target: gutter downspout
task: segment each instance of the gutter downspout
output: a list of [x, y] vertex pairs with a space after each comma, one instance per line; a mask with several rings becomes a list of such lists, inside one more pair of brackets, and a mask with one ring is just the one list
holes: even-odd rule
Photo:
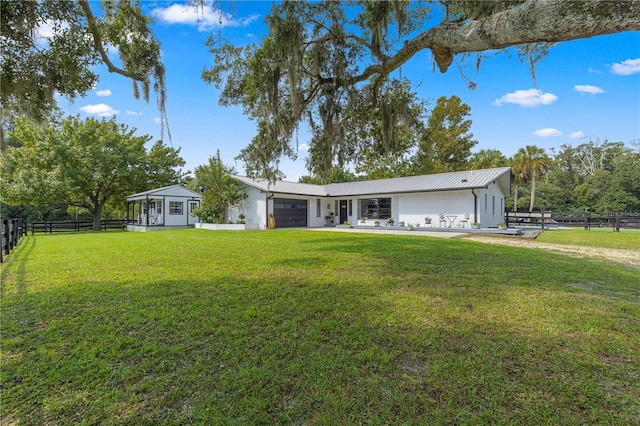
[[472, 187], [471, 191], [474, 197], [474, 222], [479, 222], [478, 219], [478, 206], [477, 208], [478, 195], [476, 194], [474, 189]]

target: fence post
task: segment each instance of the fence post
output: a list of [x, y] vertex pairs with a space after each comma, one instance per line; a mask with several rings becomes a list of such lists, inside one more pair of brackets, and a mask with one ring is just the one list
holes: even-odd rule
[[620, 216], [620, 212], [616, 212], [615, 215], [615, 223], [614, 232], [619, 232], [620, 230], [620, 224], [621, 220]]
[[4, 245], [5, 239], [5, 232], [7, 220], [5, 219], [0, 222], [0, 263], [4, 262], [3, 261], [4, 251], [5, 243]]
[[4, 239], [4, 225], [5, 221], [3, 220], [1, 221], [0, 222], [0, 263], [3, 263]]
[[590, 214], [589, 212], [585, 212], [584, 215], [584, 230], [590, 230]]
[[11, 245], [10, 240], [11, 235], [10, 226], [10, 222], [8, 219], [4, 219], [3, 222], [3, 245], [2, 250], [4, 250], [4, 253], [8, 255], [10, 252]]
[[544, 230], [545, 228], [545, 223], [544, 212], [541, 212], [541, 230]]
[[15, 247], [17, 244], [16, 236], [17, 232], [17, 220], [13, 219], [9, 221], [9, 231], [10, 235], [9, 244], [9, 250], [12, 251]]

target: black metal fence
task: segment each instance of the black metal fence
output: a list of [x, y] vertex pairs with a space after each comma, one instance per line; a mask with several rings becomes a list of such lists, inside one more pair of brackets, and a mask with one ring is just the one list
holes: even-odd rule
[[[70, 232], [91, 231], [93, 228], [93, 221], [46, 221], [42, 222], [31, 222], [29, 226], [33, 236], [37, 232], [47, 233], [62, 232]], [[111, 229], [126, 229], [127, 220], [101, 220], [101, 229], [105, 231]]]
[[4, 256], [10, 254], [11, 252], [18, 244], [23, 235], [26, 235], [27, 230], [22, 219], [3, 219], [0, 226], [1, 236], [0, 259], [1, 264], [4, 260]]
[[640, 229], [640, 213], [620, 212], [609, 212], [605, 213], [591, 212], [515, 212], [507, 211], [505, 214], [505, 220], [509, 226], [531, 226], [540, 227], [543, 229], [561, 226], [576, 227], [583, 227], [588, 230], [592, 227], [609, 227], [618, 232], [620, 228], [635, 229]]

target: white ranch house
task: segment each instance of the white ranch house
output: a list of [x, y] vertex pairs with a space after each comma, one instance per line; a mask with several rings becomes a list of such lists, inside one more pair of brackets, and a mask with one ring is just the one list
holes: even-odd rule
[[245, 214], [245, 222], [266, 230], [271, 216], [276, 228], [291, 227], [319, 227], [340, 224], [347, 222], [355, 226], [360, 225], [374, 226], [375, 221], [386, 222], [389, 217], [394, 219], [397, 226], [401, 221], [407, 225], [441, 227], [469, 227], [474, 222], [480, 222], [483, 228], [496, 227], [498, 223], [504, 222], [505, 200], [511, 192], [511, 169], [507, 167], [377, 180], [321, 185], [304, 184], [282, 181], [272, 182], [240, 176], [233, 177], [244, 184], [248, 197], [239, 207], [232, 209], [230, 219], [236, 221], [240, 214]]
[[199, 222], [198, 218], [191, 215], [192, 210], [202, 202], [202, 194], [190, 190], [180, 185], [173, 185], [134, 194], [127, 197], [127, 213], [128, 231], [146, 231], [160, 229], [190, 227]]

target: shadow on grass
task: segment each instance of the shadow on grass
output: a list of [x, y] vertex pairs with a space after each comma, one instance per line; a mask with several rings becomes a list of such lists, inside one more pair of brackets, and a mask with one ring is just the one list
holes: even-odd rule
[[[158, 422], [178, 424], [208, 420], [222, 424], [348, 423], [353, 419], [366, 422], [396, 423], [430, 421], [437, 423], [549, 421], [558, 424], [631, 420], [639, 414], [632, 401], [639, 399], [639, 377], [627, 374], [639, 360], [635, 344], [620, 344], [621, 331], [607, 338], [609, 323], [598, 326], [602, 333], [582, 328], [544, 304], [526, 313], [509, 314], [506, 304], [524, 310], [530, 303], [555, 303], [555, 298], [506, 286], [492, 288], [490, 296], [409, 285], [404, 288], [372, 287], [331, 281], [326, 288], [304, 280], [288, 283], [271, 281], [267, 276], [263, 283], [227, 276], [205, 281], [157, 281], [141, 285], [86, 283], [83, 287], [52, 290], [20, 296], [4, 303], [2, 387], [3, 410], [10, 420], [30, 422], [111, 422], [123, 424]], [[30, 330], [20, 326], [19, 311], [24, 304], [40, 306]], [[605, 322], [604, 314], [595, 314], [589, 306], [586, 313], [591, 320]], [[619, 308], [606, 315], [623, 315]]]
[[[33, 237], [25, 236], [21, 240], [20, 244], [15, 248], [2, 265], [0, 275], [0, 283], [12, 282], [12, 286], [16, 292], [21, 293], [25, 292], [25, 280], [29, 258], [36, 245], [36, 239]], [[3, 283], [2, 286], [2, 295], [4, 296], [8, 290]]]

